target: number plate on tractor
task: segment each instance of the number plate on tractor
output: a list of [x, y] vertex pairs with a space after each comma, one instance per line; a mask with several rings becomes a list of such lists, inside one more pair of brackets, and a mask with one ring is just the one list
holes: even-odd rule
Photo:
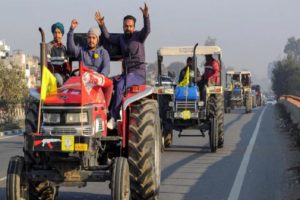
[[61, 147], [62, 151], [74, 151], [74, 140], [75, 142], [74, 136], [62, 136], [62, 140], [61, 145], [62, 145]]
[[75, 146], [75, 151], [87, 151], [88, 149], [88, 144], [80, 143], [76, 143]]
[[191, 118], [191, 112], [188, 110], [184, 110], [186, 111], [182, 111], [182, 118], [185, 120], [187, 120]]

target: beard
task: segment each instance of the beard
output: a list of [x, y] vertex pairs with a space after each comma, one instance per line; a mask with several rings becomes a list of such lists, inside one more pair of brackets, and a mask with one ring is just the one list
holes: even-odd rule
[[132, 37], [133, 33], [131, 32], [125, 32], [124, 35], [125, 39], [130, 39]]

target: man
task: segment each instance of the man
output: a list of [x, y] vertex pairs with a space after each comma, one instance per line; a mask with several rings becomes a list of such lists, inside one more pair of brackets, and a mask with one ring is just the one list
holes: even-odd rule
[[61, 86], [66, 78], [67, 80], [67, 74], [71, 73], [71, 69], [66, 66], [62, 66], [62, 63], [58, 64], [54, 62], [52, 62], [52, 60], [58, 57], [61, 59], [65, 59], [67, 55], [67, 49], [64, 44], [63, 46], [62, 39], [62, 38], [64, 34], [64, 27], [62, 23], [58, 22], [51, 26], [51, 30], [53, 35], [53, 40], [47, 44], [47, 57], [50, 58], [50, 63], [52, 67], [49, 67], [50, 71], [52, 71], [52, 72], [56, 78], [58, 86]]
[[[186, 74], [186, 72], [189, 66], [190, 70], [189, 68], [190, 73], [192, 69], [193, 70], [194, 70], [193, 65], [193, 61], [192, 57], [188, 57], [186, 61], [186, 65], [180, 72], [179, 76], [178, 83], [182, 82]], [[201, 79], [200, 73], [198, 67], [197, 70], [197, 76], [196, 83], [199, 83]]]
[[[101, 46], [98, 46], [100, 33], [99, 28], [97, 27], [90, 28], [87, 34], [87, 46], [83, 47], [75, 45], [74, 38], [74, 29], [76, 29], [78, 25], [78, 21], [76, 19], [72, 19], [71, 26], [67, 38], [67, 47], [69, 54], [73, 56], [78, 60], [82, 62], [85, 66], [105, 76], [108, 76], [110, 72], [110, 60], [108, 52]], [[113, 88], [113, 84], [107, 88], [103, 88], [104, 93], [107, 106], [109, 105]]]
[[65, 46], [62, 42], [62, 38], [64, 34], [64, 27], [62, 23], [58, 22], [51, 26], [51, 30], [53, 35], [53, 40], [47, 44], [48, 54], [51, 57], [66, 57], [66, 50], [67, 50]]
[[143, 14], [144, 22], [144, 26], [141, 31], [136, 31], [135, 28], [136, 19], [130, 15], [125, 16], [123, 20], [123, 29], [124, 33], [119, 35], [110, 35], [105, 25], [104, 19], [98, 10], [96, 13], [95, 18], [106, 40], [108, 40], [112, 44], [119, 46], [122, 52], [123, 58], [123, 63], [124, 67], [128, 73], [126, 77], [124, 72], [117, 81], [115, 85], [115, 91], [111, 107], [111, 118], [108, 123], [107, 128], [114, 129], [116, 125], [116, 119], [118, 118], [119, 112], [121, 106], [122, 96], [125, 90], [124, 86], [125, 82], [124, 80], [126, 79], [126, 89], [134, 85], [140, 85], [145, 83], [145, 50], [144, 43], [146, 39], [150, 32], [150, 24], [148, 8], [145, 3], [144, 8], [140, 8]]
[[220, 83], [220, 65], [218, 61], [214, 59], [212, 55], [210, 54], [205, 56], [206, 59], [204, 75], [203, 73], [202, 77], [205, 82], [205, 84], [219, 85]]
[[204, 89], [205, 85], [219, 85], [221, 80], [220, 79], [220, 65], [218, 61], [214, 59], [212, 55], [210, 53], [209, 55], [205, 55], [206, 63], [204, 64], [205, 68], [205, 70], [202, 76], [201, 80], [199, 84], [199, 88], [202, 93], [201, 98], [201, 100], [204, 100], [206, 95], [205, 92], [206, 92]]

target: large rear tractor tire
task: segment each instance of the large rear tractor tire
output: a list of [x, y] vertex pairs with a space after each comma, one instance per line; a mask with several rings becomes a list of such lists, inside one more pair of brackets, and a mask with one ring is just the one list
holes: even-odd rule
[[171, 146], [173, 138], [172, 130], [167, 133], [165, 133], [164, 140], [164, 146], [165, 148], [169, 148]]
[[161, 132], [159, 112], [157, 101], [148, 99], [144, 99], [137, 102], [131, 106], [129, 117], [128, 159], [130, 175], [130, 180], [131, 196], [132, 200], [157, 200], [159, 196], [161, 166]]
[[217, 151], [218, 135], [218, 128], [217, 124], [218, 124], [216, 119], [215, 118], [211, 118], [210, 121], [209, 139], [209, 140], [211, 152], [213, 152], [213, 153]]
[[27, 186], [25, 182], [23, 177], [24, 167], [24, 158], [20, 156], [15, 156], [10, 159], [7, 172], [6, 189], [6, 199], [9, 200], [29, 200], [29, 195], [26, 188]]
[[130, 200], [130, 185], [129, 172], [129, 168], [128, 163], [126, 158], [122, 157], [117, 157], [113, 165], [112, 176], [112, 184], [111, 182], [112, 188], [111, 190], [112, 200]]
[[33, 100], [29, 102], [28, 105], [26, 112], [25, 121], [25, 134], [27, 135], [31, 135], [33, 133], [37, 132], [38, 118], [39, 106], [39, 102], [37, 101], [33, 101]]
[[224, 142], [224, 113], [223, 94], [213, 94], [215, 95], [211, 95], [208, 100], [208, 110], [209, 118], [214, 118], [216, 119], [218, 134], [218, 148], [223, 148]]

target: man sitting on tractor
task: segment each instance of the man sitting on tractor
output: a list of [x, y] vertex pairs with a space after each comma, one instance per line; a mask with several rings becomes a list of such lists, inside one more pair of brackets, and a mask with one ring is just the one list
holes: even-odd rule
[[52, 59], [57, 58], [59, 58], [65, 60], [67, 56], [67, 50], [66, 46], [62, 44], [62, 38], [64, 34], [64, 27], [62, 23], [58, 22], [51, 26], [51, 31], [53, 35], [53, 40], [47, 44], [47, 57], [50, 59], [49, 64], [52, 66], [48, 68], [54, 75], [56, 78], [58, 86], [61, 86], [66, 79], [67, 79], [68, 75], [71, 71], [71, 69], [68, 65], [64, 65], [63, 63], [52, 62]]
[[112, 102], [111, 109], [111, 118], [106, 126], [110, 129], [114, 129], [116, 126], [116, 121], [119, 115], [122, 100], [122, 96], [125, 90], [125, 81], [126, 83], [126, 89], [134, 85], [140, 85], [145, 83], [145, 50], [144, 43], [146, 39], [150, 32], [150, 24], [148, 8], [145, 3], [144, 9], [140, 8], [143, 14], [144, 22], [144, 26], [141, 31], [136, 31], [135, 28], [136, 18], [130, 15], [125, 16], [123, 20], [123, 26], [124, 34], [116, 35], [111, 35], [108, 31], [106, 27], [104, 22], [104, 18], [98, 10], [96, 13], [95, 18], [106, 40], [107, 40], [112, 44], [117, 45], [120, 47], [123, 57], [123, 64], [125, 73], [123, 73], [115, 83], [115, 91]]
[[[193, 65], [193, 61], [192, 57], [188, 57], [186, 61], [186, 65], [180, 72], [179, 76], [178, 83], [181, 83], [183, 80], [186, 74], [188, 67], [189, 69], [189, 71], [194, 70]], [[201, 79], [200, 73], [198, 67], [197, 70], [197, 78], [196, 83], [199, 83]]]
[[205, 85], [219, 85], [221, 80], [220, 79], [220, 64], [217, 60], [216, 61], [210, 53], [209, 55], [205, 55], [206, 63], [204, 64], [205, 68], [205, 70], [199, 85], [200, 90], [204, 95], [201, 95], [202, 98], [200, 99], [204, 100], [205, 99], [205, 91], [204, 89]]
[[[74, 29], [78, 26], [78, 22], [76, 19], [72, 19], [70, 30], [67, 37], [67, 44], [68, 52], [87, 67], [105, 76], [108, 76], [110, 72], [110, 60], [108, 52], [102, 46], [98, 46], [99, 42], [100, 31], [98, 27], [90, 28], [87, 34], [87, 47], [76, 46], [74, 40]], [[112, 94], [113, 87], [112, 83], [109, 87], [103, 88], [105, 99], [107, 106], [109, 105]]]

